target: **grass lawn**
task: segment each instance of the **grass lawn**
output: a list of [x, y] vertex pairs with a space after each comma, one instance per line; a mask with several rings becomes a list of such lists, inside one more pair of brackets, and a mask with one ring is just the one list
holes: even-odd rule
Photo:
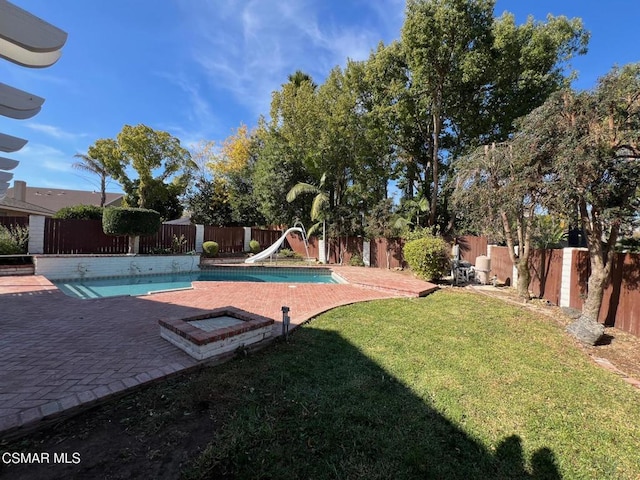
[[631, 479], [640, 477], [640, 393], [612, 374], [594, 365], [555, 322], [489, 297], [452, 290], [441, 291], [425, 298], [377, 301], [335, 309], [296, 331], [289, 344], [279, 343], [253, 355], [159, 384], [88, 412], [48, 430], [31, 435], [17, 443], [2, 445], [1, 450], [79, 452], [83, 461], [78, 465], [0, 467], [0, 473], [15, 478], [36, 478], [40, 471], [55, 479], [87, 474], [93, 478], [259, 478], [264, 479], [323, 478], [401, 479], [410, 478], [477, 479], [498, 478]]

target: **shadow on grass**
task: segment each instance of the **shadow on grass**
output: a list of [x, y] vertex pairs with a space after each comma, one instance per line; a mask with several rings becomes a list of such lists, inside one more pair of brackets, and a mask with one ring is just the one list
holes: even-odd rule
[[[492, 450], [468, 434], [462, 425], [447, 419], [446, 409], [455, 408], [457, 399], [450, 400], [441, 392], [436, 399], [431, 392], [421, 390], [421, 377], [430, 373], [419, 371], [415, 379], [407, 375], [400, 380], [335, 331], [310, 325], [295, 332], [289, 343], [279, 342], [260, 352], [220, 365], [159, 383], [106, 404], [10, 445], [0, 444], [0, 451], [45, 452], [77, 452], [82, 460], [78, 465], [30, 465], [0, 466], [0, 478], [24, 479], [41, 478], [274, 479], [423, 479], [561, 479], [553, 452], [545, 447], [526, 458], [518, 435], [505, 436]], [[399, 361], [419, 361], [419, 357], [403, 357]]]
[[[529, 462], [524, 458], [520, 437], [514, 435], [504, 438], [493, 452], [467, 434], [464, 429], [449, 420], [433, 405], [429, 391], [418, 395], [335, 332], [306, 327], [296, 333], [290, 344], [278, 344], [267, 354], [231, 364], [229, 374], [241, 379], [236, 388], [242, 397], [234, 414], [188, 471], [186, 478], [327, 478], [408, 479], [412, 478], [481, 479], [496, 478], [561, 479], [553, 452], [545, 447], [533, 453]], [[208, 380], [214, 385], [218, 380], [215, 375]], [[202, 393], [210, 388], [198, 388]]]

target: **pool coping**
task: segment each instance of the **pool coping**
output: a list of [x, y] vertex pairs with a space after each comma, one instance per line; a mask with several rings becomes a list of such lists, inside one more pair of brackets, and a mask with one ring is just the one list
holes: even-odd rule
[[[336, 284], [348, 284], [349, 282], [330, 267], [325, 265], [273, 266], [246, 264], [227, 264], [221, 265], [209, 266], [195, 270], [176, 272], [174, 274], [165, 272], [130, 275], [115, 275], [86, 277], [81, 279], [75, 278], [51, 278], [45, 277], [53, 286], [64, 294], [72, 298], [77, 298], [83, 301], [132, 296], [145, 296], [154, 294], [193, 289], [194, 282], [205, 282], [209, 281], [222, 282], [253, 282], [249, 280], [235, 280], [231, 279], [217, 280], [195, 279], [191, 280], [191, 285], [187, 287], [166, 288], [158, 290], [150, 290], [146, 292], [133, 295], [125, 294], [91, 297], [84, 297], [76, 295], [71, 295], [64, 289], [60, 288], [57, 284], [72, 283], [77, 283], [82, 284], [82, 281], [128, 279], [154, 277], [177, 275], [197, 274], [209, 271], [222, 270], [233, 270], [239, 272], [244, 269], [260, 270], [264, 271], [271, 270], [279, 270], [292, 272], [306, 270], [312, 270], [321, 271], [327, 276], [332, 278]], [[292, 280], [279, 282], [264, 282], [267, 283], [285, 283], [289, 284], [308, 283], [332, 283], [330, 282], [299, 282]]]

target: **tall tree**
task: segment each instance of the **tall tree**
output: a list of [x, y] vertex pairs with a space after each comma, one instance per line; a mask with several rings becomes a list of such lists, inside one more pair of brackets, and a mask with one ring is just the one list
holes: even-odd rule
[[585, 343], [595, 344], [601, 337], [605, 328], [598, 322], [605, 286], [610, 281], [616, 242], [621, 232], [637, 221], [639, 199], [637, 193], [640, 186], [640, 62], [615, 69], [598, 81], [595, 90], [578, 93], [568, 90], [556, 94], [529, 117], [524, 127], [531, 135], [540, 137], [540, 144], [553, 153], [555, 173], [553, 177], [554, 197], [561, 200], [555, 210], [576, 216], [585, 232], [590, 261], [590, 272], [587, 296], [584, 303], [581, 317], [568, 328], [570, 332]]
[[290, 81], [284, 84], [280, 90], [273, 91], [269, 122], [261, 118], [256, 133], [256, 161], [253, 170], [253, 190], [259, 205], [259, 210], [269, 224], [290, 224], [296, 217], [305, 223], [309, 222], [309, 209], [302, 197], [291, 203], [286, 201], [286, 195], [294, 185], [300, 182], [316, 182], [321, 172], [316, 177], [309, 171], [308, 166], [313, 164], [317, 152], [316, 147], [320, 127], [317, 113], [317, 87], [309, 75], [298, 73], [289, 76]]
[[231, 203], [228, 184], [220, 179], [212, 179], [198, 178], [195, 183], [195, 188], [188, 193], [186, 197], [186, 201], [191, 217], [192, 223], [217, 226], [228, 226], [233, 224]]
[[131, 166], [138, 174], [137, 185], [126, 175], [124, 167], [119, 179], [127, 193], [135, 190], [138, 203], [137, 207], [146, 208], [155, 182], [165, 183], [170, 180], [177, 185], [184, 191], [187, 187], [193, 171], [196, 166], [191, 160], [189, 152], [180, 145], [180, 140], [166, 132], [156, 130], [141, 124], [136, 126], [125, 125], [116, 138], [118, 149], [122, 156], [122, 167]]
[[[536, 21], [530, 16], [523, 25], [516, 25], [513, 14], [506, 12], [494, 21], [492, 31], [493, 41], [490, 52], [490, 62], [485, 66], [483, 83], [471, 100], [467, 99], [463, 108], [474, 106], [480, 109], [475, 115], [460, 116], [460, 129], [468, 133], [471, 138], [483, 144], [506, 141], [516, 128], [516, 120], [541, 105], [554, 92], [569, 85], [575, 74], [571, 70], [570, 62], [573, 57], [586, 53], [590, 35], [584, 29], [581, 19], [548, 15], [546, 21]], [[462, 138], [461, 146], [465, 146], [470, 140]]]
[[98, 159], [94, 158], [87, 154], [77, 154], [73, 157], [79, 159], [79, 161], [73, 163], [72, 167], [79, 170], [98, 175], [100, 180], [100, 189], [101, 195], [99, 207], [103, 207], [106, 202], [106, 184], [109, 174], [105, 165]]
[[461, 96], [465, 96], [470, 87], [477, 83], [490, 48], [494, 0], [408, 0], [405, 21], [402, 30], [402, 43], [412, 81], [412, 88], [417, 89], [422, 100], [420, 107], [429, 112], [431, 128], [424, 126], [423, 142], [427, 145], [431, 165], [430, 225], [435, 225], [440, 185], [440, 165], [442, 161], [441, 143], [444, 130], [452, 126], [448, 120], [453, 116], [453, 109]]
[[469, 226], [479, 231], [503, 238], [507, 245], [510, 258], [518, 273], [517, 286], [518, 295], [525, 300], [530, 299], [529, 286], [531, 279], [529, 263], [536, 210], [545, 206], [548, 195], [546, 180], [550, 172], [550, 159], [536, 148], [529, 138], [519, 138], [508, 143], [481, 147], [472, 153], [458, 160], [456, 174], [456, 187], [453, 195], [454, 207], [459, 212], [459, 217]]
[[98, 175], [100, 182], [100, 188], [101, 196], [100, 207], [103, 207], [106, 201], [106, 184], [108, 177], [117, 178], [122, 174], [121, 161], [121, 157], [116, 143], [111, 139], [99, 139], [93, 145], [89, 147], [87, 154], [77, 154], [73, 156], [81, 160], [72, 164], [72, 167], [86, 172]]
[[[406, 64], [404, 76], [401, 67], [396, 70], [396, 78], [405, 77], [405, 93], [397, 95], [392, 107], [414, 123], [396, 129], [410, 134], [399, 144], [404, 176], [399, 183], [406, 188], [407, 196], [412, 197], [414, 183], [422, 186], [418, 194], [430, 200], [429, 223], [442, 222], [437, 212], [447, 204], [446, 198], [448, 191], [442, 189], [455, 158], [471, 151], [480, 145], [506, 141], [515, 130], [515, 120], [542, 104], [551, 93], [567, 85], [570, 79], [569, 62], [576, 55], [585, 53], [589, 37], [580, 19], [548, 16], [544, 23], [529, 18], [523, 25], [517, 26], [513, 15], [506, 13], [498, 19], [493, 16], [494, 0], [408, 0], [397, 65]], [[387, 52], [394, 49], [393, 44], [376, 54], [380, 58], [394, 58]], [[392, 85], [397, 92], [402, 90], [400, 82]], [[419, 134], [412, 133], [417, 127]]]

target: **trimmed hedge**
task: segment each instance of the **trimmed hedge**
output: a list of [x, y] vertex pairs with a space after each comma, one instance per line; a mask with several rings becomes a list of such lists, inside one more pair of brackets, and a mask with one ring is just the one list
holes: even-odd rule
[[255, 254], [259, 252], [261, 247], [260, 248], [260, 243], [256, 240], [251, 240], [249, 244], [250, 250], [251, 253]]
[[102, 220], [103, 230], [106, 234], [111, 235], [145, 236], [155, 234], [159, 231], [161, 224], [161, 218], [159, 213], [154, 210], [135, 208], [114, 207], [104, 209]]
[[403, 248], [403, 252], [404, 258], [414, 273], [421, 278], [428, 281], [441, 279], [450, 269], [450, 250], [448, 245], [442, 238], [429, 235], [428, 236], [407, 242]]
[[64, 207], [57, 212], [53, 217], [59, 219], [69, 219], [92, 220], [101, 220], [103, 216], [103, 208], [98, 206], [90, 205], [76, 205], [74, 206]]
[[219, 251], [219, 246], [217, 242], [212, 241], [208, 241], [203, 243], [203, 251], [202, 256], [209, 258], [217, 256]]

